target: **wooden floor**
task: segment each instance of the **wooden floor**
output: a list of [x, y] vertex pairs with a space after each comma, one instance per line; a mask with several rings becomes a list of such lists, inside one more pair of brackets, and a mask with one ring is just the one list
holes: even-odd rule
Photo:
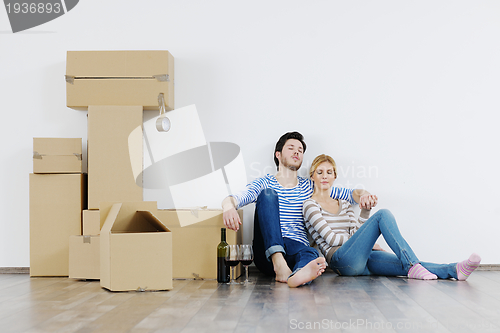
[[174, 290], [165, 292], [131, 292], [113, 293], [100, 288], [98, 281], [78, 281], [65, 278], [31, 278], [25, 274], [0, 274], [0, 332], [135, 332], [140, 333], [155, 332], [396, 332], [500, 332], [500, 271], [476, 271], [466, 283], [446, 280], [434, 281], [420, 281], [403, 278], [371, 277], [340, 277], [329, 271], [308, 286], [292, 289], [252, 270], [250, 277], [258, 282], [252, 285], [218, 285], [214, 280], [174, 280]]

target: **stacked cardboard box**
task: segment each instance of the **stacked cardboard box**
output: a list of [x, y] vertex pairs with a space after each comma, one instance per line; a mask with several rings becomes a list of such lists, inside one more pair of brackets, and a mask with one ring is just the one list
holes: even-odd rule
[[89, 106], [88, 111], [88, 205], [89, 209], [99, 209], [100, 202], [107, 201], [135, 202], [143, 200], [142, 180], [136, 180], [132, 171], [133, 165], [138, 165], [138, 169], [142, 169], [143, 152], [142, 147], [142, 134], [143, 112], [142, 106]]
[[99, 235], [102, 226], [100, 223], [100, 214], [99, 210], [84, 210], [83, 213], [82, 220], [83, 218], [82, 235]]
[[82, 139], [78, 138], [33, 138], [33, 173], [61, 173], [65, 174], [72, 173], [82, 173]]
[[69, 278], [90, 280], [94, 279], [96, 280], [100, 279], [100, 235], [75, 235], [69, 238]]
[[99, 210], [89, 210], [83, 210], [82, 219], [82, 234], [70, 236], [69, 241], [69, 278], [91, 280], [93, 279], [98, 280], [100, 277], [100, 227]]
[[167, 51], [68, 51], [66, 73], [67, 107], [86, 110], [90, 105], [99, 106], [109, 105], [116, 106], [140, 106], [147, 110], [158, 110], [158, 94], [163, 93], [166, 104], [166, 110], [174, 110], [174, 57]]
[[[200, 209], [198, 210], [159, 210], [156, 214], [161, 221], [172, 231], [173, 257], [173, 277], [186, 279], [193, 278], [217, 279], [217, 264], [216, 249], [221, 237], [221, 229], [224, 225], [222, 217], [222, 210], [212, 210]], [[226, 241], [230, 244], [242, 244], [242, 231], [236, 232], [227, 229]], [[236, 266], [236, 276], [240, 276], [241, 272], [241, 265]], [[242, 210], [239, 210], [240, 219], [242, 219]]]
[[33, 144], [34, 150], [33, 164], [35, 173], [30, 174], [30, 276], [69, 276], [69, 251], [68, 236], [81, 234], [81, 212], [85, 208], [86, 188], [86, 178], [81, 169], [81, 154], [82, 150], [81, 139], [47, 138], [34, 138]]

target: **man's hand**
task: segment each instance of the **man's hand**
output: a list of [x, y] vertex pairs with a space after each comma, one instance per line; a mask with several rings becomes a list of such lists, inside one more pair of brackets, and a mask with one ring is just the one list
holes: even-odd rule
[[365, 209], [370, 209], [376, 206], [378, 202], [378, 199], [376, 195], [369, 194], [365, 194], [360, 197], [360, 201], [359, 204], [360, 208]]
[[378, 199], [376, 195], [372, 195], [367, 191], [363, 189], [355, 189], [357, 190], [353, 190], [352, 197], [353, 198], [355, 202], [359, 203], [360, 208], [365, 209], [370, 209], [376, 206], [378, 201]]
[[227, 228], [236, 231], [240, 230], [239, 229], [239, 225], [242, 225], [239, 215], [234, 207], [223, 212], [223, 218], [224, 224]]
[[239, 225], [242, 225], [239, 215], [236, 210], [236, 203], [233, 197], [229, 196], [224, 199], [222, 203], [223, 213], [223, 218], [224, 224], [227, 228], [236, 231], [240, 230], [239, 229]]

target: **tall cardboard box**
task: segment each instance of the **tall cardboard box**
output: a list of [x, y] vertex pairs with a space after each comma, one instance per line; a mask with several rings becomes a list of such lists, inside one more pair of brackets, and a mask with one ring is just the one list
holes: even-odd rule
[[81, 235], [81, 218], [84, 207], [84, 200], [86, 187], [84, 174], [30, 174], [30, 276], [69, 276], [69, 244], [68, 239], [70, 235]]
[[141, 106], [89, 106], [88, 115], [88, 209], [99, 209], [100, 202], [135, 202], [143, 200], [142, 179], [136, 180], [132, 168], [142, 170], [143, 156], [142, 126], [143, 118], [143, 110]]
[[33, 173], [82, 173], [82, 138], [33, 138]]
[[156, 202], [128, 202], [112, 204], [101, 231], [100, 240], [100, 282], [102, 287], [112, 291], [151, 290], [169, 290], [173, 288], [172, 281], [172, 235], [169, 229], [162, 224], [152, 212], [156, 210]]
[[[217, 246], [221, 240], [221, 228], [225, 227], [222, 218], [222, 210], [211, 210], [202, 209], [198, 210], [158, 210], [155, 215], [172, 231], [173, 257], [173, 278], [192, 278], [217, 279]], [[228, 229], [226, 233], [226, 241], [230, 244], [242, 244], [242, 228], [237, 232]], [[236, 276], [241, 276], [241, 264], [235, 270]], [[238, 210], [241, 220], [243, 220], [243, 210]]]
[[143, 106], [145, 110], [158, 110], [158, 97], [161, 92], [164, 96], [167, 110], [174, 110], [174, 58], [167, 50], [160, 51], [67, 51], [66, 77], [67, 107], [86, 110], [89, 105], [118, 105], [122, 106], [133, 105]]
[[100, 240], [98, 235], [88, 236], [76, 235], [69, 237], [69, 278], [80, 279], [91, 279], [98, 280], [100, 277]]

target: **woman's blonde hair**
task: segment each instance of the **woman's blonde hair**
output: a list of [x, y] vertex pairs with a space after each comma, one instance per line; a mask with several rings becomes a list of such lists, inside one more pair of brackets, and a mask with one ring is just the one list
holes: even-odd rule
[[337, 177], [337, 167], [335, 162], [332, 157], [329, 156], [324, 154], [321, 154], [314, 159], [311, 165], [309, 174], [311, 178], [319, 165], [324, 162], [329, 162], [333, 167], [335, 177]]

